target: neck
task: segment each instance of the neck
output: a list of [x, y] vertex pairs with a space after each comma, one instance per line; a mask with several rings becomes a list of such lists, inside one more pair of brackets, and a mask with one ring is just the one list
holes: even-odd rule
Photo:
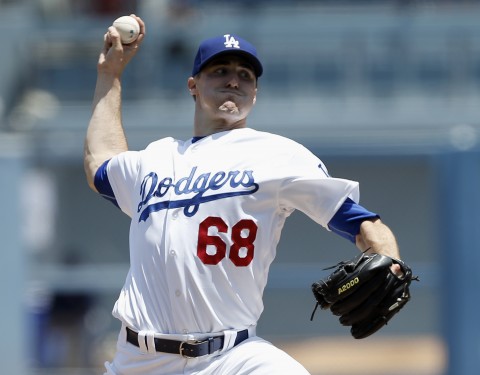
[[219, 118], [206, 118], [196, 113], [194, 117], [194, 136], [206, 136], [220, 132], [230, 130], [243, 128], [247, 127], [246, 124], [246, 118], [239, 119], [237, 118], [232, 118], [231, 116], [227, 116]]

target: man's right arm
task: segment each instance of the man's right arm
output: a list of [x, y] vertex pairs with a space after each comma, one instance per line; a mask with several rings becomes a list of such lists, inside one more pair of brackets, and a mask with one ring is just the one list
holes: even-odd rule
[[110, 27], [104, 37], [104, 46], [100, 54], [97, 69], [98, 74], [94, 97], [92, 114], [85, 139], [84, 152], [84, 168], [89, 186], [96, 192], [94, 184], [95, 175], [99, 167], [107, 160], [120, 153], [128, 150], [127, 142], [123, 128], [121, 114], [121, 76], [127, 64], [136, 53], [145, 35], [145, 26], [142, 20], [136, 16], [141, 28], [139, 37], [134, 43], [127, 45], [121, 45], [120, 37], [115, 28]]

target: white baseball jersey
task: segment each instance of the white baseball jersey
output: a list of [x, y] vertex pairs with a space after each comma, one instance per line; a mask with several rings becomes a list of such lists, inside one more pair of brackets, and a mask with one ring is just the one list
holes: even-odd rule
[[358, 182], [329, 177], [323, 163], [302, 145], [280, 136], [245, 128], [217, 133], [201, 139], [195, 143], [166, 138], [153, 142], [143, 151], [130, 151], [117, 155], [108, 163], [107, 174], [119, 207], [132, 218], [130, 230], [130, 269], [123, 288], [114, 308], [114, 315], [136, 331], [145, 330], [168, 334], [217, 332], [228, 329], [242, 329], [256, 324], [263, 310], [262, 295], [267, 282], [269, 268], [276, 254], [276, 248], [286, 219], [296, 208], [324, 227], [348, 196], [358, 202]]

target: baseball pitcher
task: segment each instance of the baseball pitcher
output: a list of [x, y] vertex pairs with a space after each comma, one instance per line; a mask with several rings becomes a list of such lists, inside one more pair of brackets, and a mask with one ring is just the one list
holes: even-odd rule
[[[348, 239], [362, 251], [362, 259], [381, 255], [383, 261], [362, 269], [374, 283], [365, 283], [362, 273], [353, 275], [353, 281], [340, 277], [314, 284], [315, 304], [343, 316], [343, 323], [361, 325], [370, 320], [377, 330], [388, 317], [374, 311], [363, 313], [362, 302], [384, 305], [397, 311], [389, 301], [401, 291], [404, 301], [408, 300], [409, 272], [399, 258], [399, 250], [393, 234], [377, 215], [358, 205], [359, 187], [357, 182], [329, 176], [325, 164], [304, 146], [287, 138], [247, 127], [247, 117], [257, 101], [257, 83], [263, 72], [263, 66], [254, 46], [237, 35], [226, 33], [200, 43], [187, 84], [194, 108], [192, 139], [180, 140], [168, 137], [154, 141], [141, 151], [129, 150], [122, 125], [121, 79], [124, 69], [140, 48], [146, 37], [145, 23], [134, 15], [141, 27], [137, 41], [127, 45], [122, 44], [117, 29], [108, 27], [98, 62], [98, 72], [92, 114], [86, 136], [84, 157], [86, 176], [91, 188], [113, 203], [131, 219], [129, 238], [130, 269], [112, 313], [121, 323], [115, 358], [105, 364], [107, 374], [117, 375], [200, 374], [236, 375], [245, 374], [309, 374], [303, 366], [283, 351], [256, 335], [256, 326], [263, 309], [262, 295], [285, 221], [294, 210], [300, 210], [321, 226]], [[355, 304], [344, 303], [343, 296], [348, 301], [360, 301]], [[338, 288], [345, 288], [338, 299]], [[396, 287], [401, 280], [406, 287]]]

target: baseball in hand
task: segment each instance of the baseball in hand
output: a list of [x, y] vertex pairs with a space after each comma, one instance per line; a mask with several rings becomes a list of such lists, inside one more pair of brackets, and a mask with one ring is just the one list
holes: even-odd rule
[[113, 22], [113, 26], [116, 28], [120, 35], [122, 44], [129, 44], [135, 41], [139, 34], [140, 30], [140, 26], [137, 20], [130, 16], [123, 16], [118, 18]]

